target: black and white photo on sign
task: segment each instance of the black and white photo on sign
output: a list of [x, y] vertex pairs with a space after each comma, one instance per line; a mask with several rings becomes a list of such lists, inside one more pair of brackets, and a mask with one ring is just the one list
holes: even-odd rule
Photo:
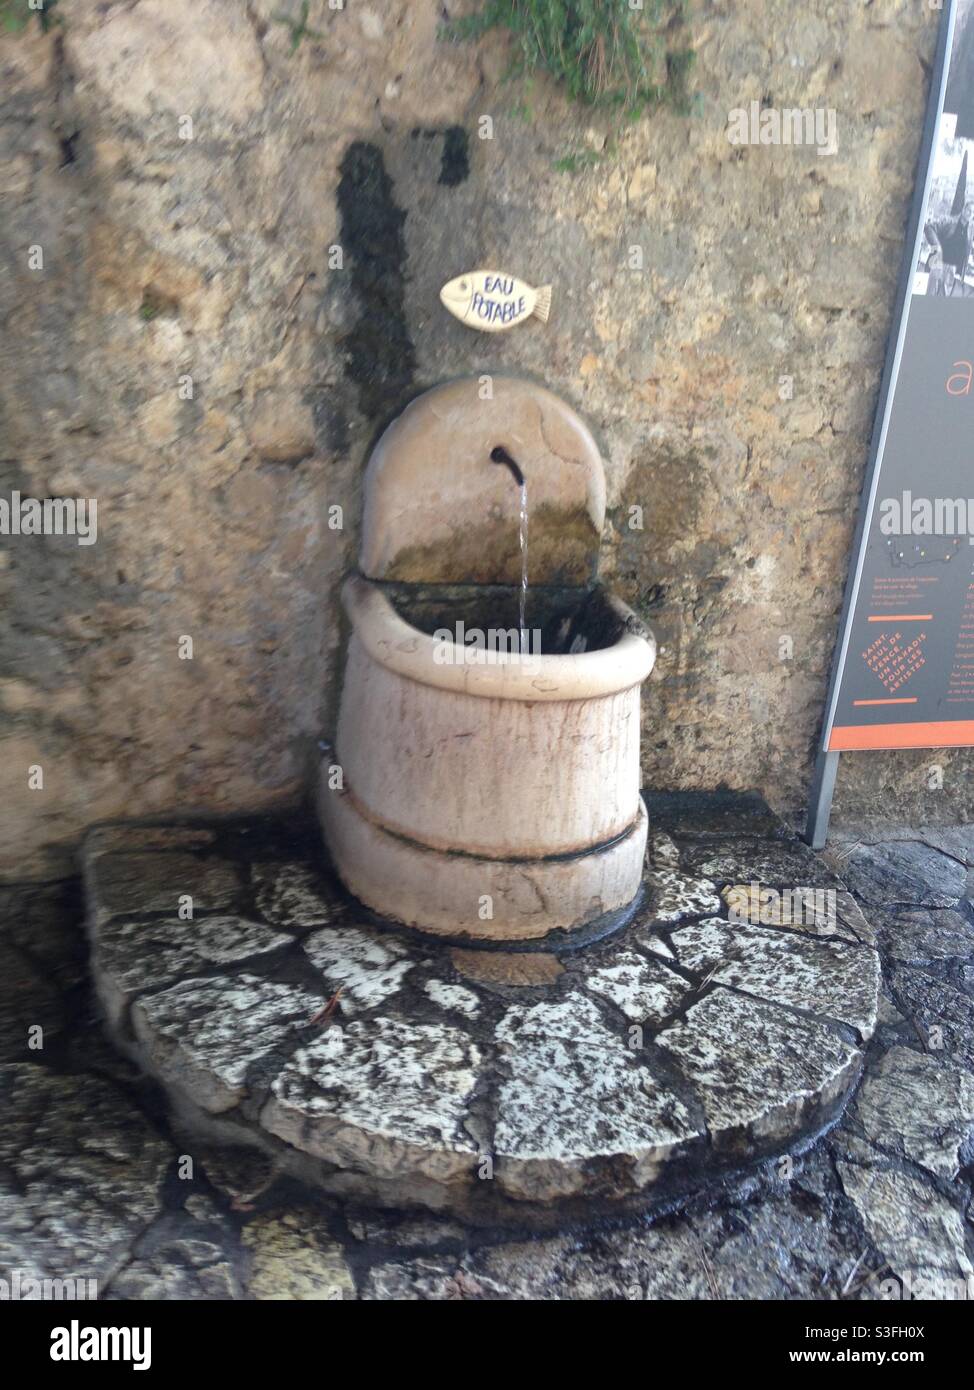
[[958, 298], [974, 296], [974, 170], [969, 170], [969, 158], [974, 139], [974, 0], [957, 0], [957, 5], [943, 109], [941, 114], [920, 248], [914, 278], [913, 293]]

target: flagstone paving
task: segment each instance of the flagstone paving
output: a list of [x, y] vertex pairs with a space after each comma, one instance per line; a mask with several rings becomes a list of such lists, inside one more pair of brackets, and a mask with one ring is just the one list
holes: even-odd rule
[[[102, 1298], [541, 1299], [879, 1298], [900, 1284], [948, 1298], [974, 1278], [974, 924], [969, 883], [974, 837], [966, 828], [837, 835], [825, 855], [811, 855], [757, 799], [703, 794], [650, 798], [655, 878], [637, 918], [611, 939], [583, 949], [536, 952], [541, 969], [524, 969], [508, 946], [487, 969], [475, 953], [369, 923], [320, 867], [313, 828], [298, 824], [227, 827], [112, 827], [91, 837], [86, 867], [94, 991], [87, 984], [76, 894], [69, 884], [0, 888], [0, 1112], [0, 1269], [98, 1280]], [[832, 922], [728, 921], [726, 888], [835, 889], [838, 909]], [[193, 920], [178, 915], [181, 895], [193, 895]]]

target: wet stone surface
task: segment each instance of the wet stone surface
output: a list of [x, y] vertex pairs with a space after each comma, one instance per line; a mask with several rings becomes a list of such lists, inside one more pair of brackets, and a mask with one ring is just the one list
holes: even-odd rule
[[[94, 836], [87, 871], [96, 894], [100, 853], [208, 860], [201, 882], [234, 884], [232, 902], [199, 908], [190, 924], [173, 915], [173, 898], [142, 913], [126, 904], [92, 928], [95, 996], [86, 984], [77, 894], [52, 884], [0, 889], [0, 944], [8, 964], [0, 1006], [0, 1271], [95, 1279], [102, 1299], [873, 1299], [908, 1285], [914, 1297], [952, 1297], [974, 1277], [974, 960], [965, 944], [974, 924], [967, 901], [929, 905], [943, 883], [939, 858], [915, 857], [933, 881], [845, 899], [832, 931], [727, 920], [727, 904], [708, 912], [695, 890], [661, 921], [652, 897], [621, 936], [575, 952], [464, 951], [374, 928], [320, 867], [313, 831], [250, 822], [246, 827], [107, 827]], [[820, 882], [782, 826], [753, 800], [716, 797], [654, 798], [660, 869], [720, 889], [772, 867], [777, 848], [806, 885]], [[159, 1080], [147, 1079], [101, 1038], [98, 1017], [112, 1022], [116, 1043]], [[967, 842], [947, 830], [925, 832], [935, 856]], [[722, 879], [732, 840], [744, 871]], [[785, 870], [759, 885], [791, 887]], [[30, 1047], [28, 1028], [41, 1024], [42, 1046]]]
[[928, 1051], [949, 1058], [968, 1069], [974, 1069], [974, 1000], [972, 996], [970, 975], [966, 974], [966, 993], [962, 982], [966, 973], [960, 969], [958, 983], [951, 983], [943, 973], [895, 965], [890, 974], [893, 997], [899, 1007], [910, 1019]]
[[775, 843], [744, 837], [732, 836], [717, 842], [711, 841], [689, 845], [683, 855], [683, 862], [688, 872], [699, 875], [720, 885], [742, 882], [784, 886], [807, 885], [814, 887], [834, 887], [834, 875], [810, 849], [801, 842]]
[[888, 844], [861, 844], [852, 846], [842, 854], [840, 871], [849, 888], [859, 896], [878, 905], [912, 905], [936, 908], [954, 907], [967, 891], [968, 870], [965, 865], [940, 850], [921, 842], [901, 841]]
[[878, 1148], [904, 1157], [946, 1180], [956, 1179], [974, 1141], [974, 1076], [935, 1058], [903, 1047], [892, 1047], [863, 1082], [854, 1107], [854, 1116], [872, 1143]]
[[0, 1267], [29, 1269], [42, 1275], [106, 1279], [159, 1209], [159, 1192], [172, 1151], [119, 1090], [96, 1076], [61, 1076], [31, 1063], [0, 1066], [0, 1106], [5, 1120], [0, 1128], [0, 1172], [4, 1173], [0, 1202]]
[[898, 913], [889, 919], [884, 942], [889, 953], [895, 960], [909, 964], [925, 965], [940, 961], [967, 961], [974, 957], [974, 925], [963, 913], [949, 909], [937, 910], [917, 909]]
[[232, 909], [238, 897], [240, 884], [233, 865], [224, 861], [175, 851], [161, 852], [109, 852], [99, 858], [99, 888], [94, 910], [101, 921], [129, 911], [141, 914], [156, 912], [175, 915], [182, 899], [190, 898], [194, 912]]

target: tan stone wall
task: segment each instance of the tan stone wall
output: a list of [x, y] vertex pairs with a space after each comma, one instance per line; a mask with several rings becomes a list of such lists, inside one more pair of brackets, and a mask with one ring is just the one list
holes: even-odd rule
[[[360, 476], [370, 440], [405, 396], [450, 375], [504, 368], [538, 376], [584, 412], [606, 449], [610, 513], [603, 568], [623, 597], [655, 626], [663, 651], [645, 697], [644, 772], [656, 786], [758, 786], [777, 807], [796, 807], [805, 792], [891, 311], [938, 15], [918, 0], [879, 0], [871, 6], [785, 0], [700, 4], [696, 18], [698, 110], [691, 118], [654, 114], [623, 130], [595, 163], [613, 123], [571, 106], [548, 84], [503, 85], [504, 41], [455, 48], [436, 41], [435, 0], [309, 7], [309, 24], [322, 36], [299, 41], [274, 16], [301, 6], [288, 0], [62, 0], [60, 28], [0, 39], [0, 323], [0, 493], [97, 497], [99, 542], [85, 549], [64, 538], [12, 540], [0, 561], [0, 872], [11, 879], [66, 871], [84, 826], [108, 817], [271, 807], [302, 794], [317, 737], [331, 726], [340, 642], [338, 580], [356, 554]], [[551, 321], [492, 336], [470, 333], [439, 307], [439, 284], [475, 264], [494, 264], [555, 288]], [[945, 758], [946, 786], [920, 806], [929, 754], [846, 758], [839, 805], [942, 817], [968, 809], [967, 753]], [[756, 97], [779, 106], [835, 107], [840, 150], [732, 147], [725, 135], [728, 111]], [[353, 141], [374, 146], [392, 183], [377, 193], [391, 219], [376, 253], [402, 240], [403, 260], [372, 288], [359, 277], [368, 234], [335, 199]], [[468, 131], [470, 176], [444, 169], [445, 127]], [[328, 247], [349, 241], [344, 269], [328, 269]], [[587, 152], [575, 173], [552, 167], [570, 152]], [[43, 246], [44, 271], [27, 270], [27, 247]], [[29, 765], [44, 767], [44, 790], [27, 790]], [[645, 531], [627, 528], [631, 505], [645, 508]], [[628, 268], [630, 246], [643, 247], [643, 273]], [[794, 377], [794, 399], [779, 399], [780, 376]], [[333, 505], [344, 508], [345, 530], [328, 529]], [[178, 659], [182, 635], [194, 638], [194, 660]], [[493, 117], [493, 139], [478, 139], [480, 116]], [[793, 659], [779, 660], [779, 637], [792, 637]]]

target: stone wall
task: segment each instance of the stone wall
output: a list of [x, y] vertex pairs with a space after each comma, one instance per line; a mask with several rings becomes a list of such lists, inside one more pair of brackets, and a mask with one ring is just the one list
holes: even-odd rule
[[[13, 538], [0, 555], [3, 621], [0, 690], [0, 872], [13, 879], [69, 872], [83, 827], [106, 818], [198, 810], [233, 812], [294, 802], [306, 784], [317, 738], [332, 725], [341, 642], [337, 586], [356, 553], [362, 464], [379, 429], [409, 396], [449, 375], [507, 369], [541, 378], [584, 413], [605, 447], [610, 500], [603, 573], [657, 631], [663, 653], [644, 700], [645, 779], [656, 786], [755, 786], [783, 810], [805, 797], [899, 265], [938, 17], [922, 0], [700, 2], [692, 21], [698, 57], [694, 114], [654, 113], [627, 127], [572, 105], [547, 82], [504, 84], [508, 48], [499, 36], [461, 47], [436, 41], [438, 17], [458, 4], [311, 0], [301, 35], [299, 0], [60, 0], [58, 25], [0, 39], [0, 322], [0, 495], [96, 497], [99, 541], [83, 548], [70, 537]], [[969, 754], [847, 755], [837, 806], [940, 820], [967, 813]], [[471, 333], [443, 312], [436, 293], [446, 277], [490, 263], [555, 287], [551, 321], [495, 336]], [[727, 112], [750, 101], [837, 109], [839, 151], [730, 145]], [[931, 761], [944, 765], [944, 790], [925, 791]], [[40, 245], [44, 269], [28, 269], [28, 247]], [[28, 790], [28, 768], [41, 766], [44, 788]], [[644, 531], [629, 528], [630, 507], [644, 508]], [[630, 269], [630, 247], [642, 247], [643, 271]]]

